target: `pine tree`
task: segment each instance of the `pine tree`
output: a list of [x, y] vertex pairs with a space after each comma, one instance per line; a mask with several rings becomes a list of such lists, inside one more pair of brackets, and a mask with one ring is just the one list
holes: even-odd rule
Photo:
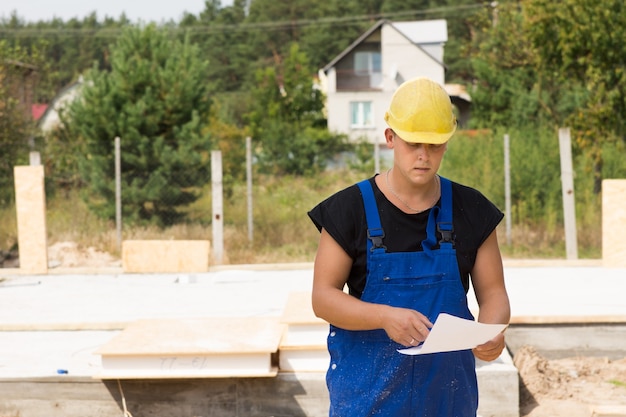
[[39, 65], [38, 55], [29, 56], [23, 48], [10, 46], [6, 41], [0, 39], [0, 208], [6, 203], [13, 200], [13, 170], [14, 166], [26, 163], [28, 159], [29, 142], [33, 135], [34, 125], [30, 115], [30, 108], [25, 107], [24, 97], [20, 98], [24, 91], [32, 91]]
[[343, 135], [339, 135], [327, 130], [323, 112], [324, 102], [323, 93], [315, 86], [308, 58], [299, 48], [298, 44], [294, 43], [290, 47], [289, 53], [284, 60], [273, 67], [258, 70], [256, 74], [257, 83], [252, 91], [255, 107], [248, 115], [253, 137], [260, 144], [257, 154], [260, 167], [263, 171], [276, 174], [308, 175], [323, 169], [329, 160], [344, 148], [346, 139]]
[[67, 126], [82, 152], [78, 163], [88, 204], [103, 217], [115, 218], [114, 138], [119, 136], [121, 140], [123, 216], [125, 220], [140, 221], [154, 221], [162, 225], [172, 224], [184, 217], [179, 209], [198, 199], [199, 188], [208, 182], [211, 140], [202, 130], [207, 121], [211, 103], [207, 93], [206, 73], [208, 63], [202, 59], [196, 46], [173, 39], [165, 30], [150, 25], [144, 28], [128, 28], [112, 49], [110, 73], [94, 67], [86, 77], [80, 100], [74, 102], [68, 111]]

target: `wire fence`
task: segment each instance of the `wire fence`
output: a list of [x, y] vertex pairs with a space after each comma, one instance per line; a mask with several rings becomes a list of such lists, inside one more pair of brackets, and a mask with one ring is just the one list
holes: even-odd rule
[[[223, 262], [223, 233], [224, 209], [222, 180], [221, 151], [213, 151], [209, 163], [211, 170], [207, 181], [198, 183], [195, 170], [178, 169], [169, 176], [164, 173], [142, 172], [129, 170], [125, 171], [119, 141], [116, 137], [114, 149], [114, 171], [99, 184], [88, 184], [84, 181], [66, 182], [67, 174], [55, 175], [54, 171], [45, 178], [46, 188], [46, 225], [49, 248], [60, 247], [67, 251], [72, 247], [89, 252], [93, 256], [96, 251], [111, 254], [119, 260], [123, 240], [141, 239], [212, 240], [212, 256], [217, 263]], [[2, 226], [0, 233], [0, 267], [15, 267], [18, 256], [18, 235], [15, 203], [9, 201], [0, 203], [0, 219]], [[247, 200], [247, 234], [249, 242], [253, 239], [251, 141], [247, 139], [247, 187], [245, 198], [239, 198], [240, 204]], [[38, 161], [31, 161], [31, 165], [38, 165]]]
[[[121, 257], [121, 244], [123, 239], [198, 240], [211, 239], [211, 204], [210, 187], [199, 188], [196, 192], [196, 200], [190, 204], [173, 210], [173, 218], [164, 220], [168, 225], [164, 226], [158, 221], [134, 222], [124, 222], [122, 216], [123, 200], [119, 199], [105, 200], [95, 205], [83, 194], [83, 188], [79, 186], [58, 189], [46, 196], [46, 221], [49, 264], [52, 268], [61, 264], [68, 266], [102, 266], [118, 264]], [[0, 208], [0, 221], [2, 225], [0, 236], [0, 268], [10, 268], [19, 267], [19, 256], [17, 215], [18, 207], [11, 201]], [[104, 212], [114, 210], [119, 214], [113, 218], [100, 216], [97, 212]], [[55, 177], [46, 178], [46, 183], [54, 183]], [[115, 210], [116, 200], [120, 202], [119, 210]]]

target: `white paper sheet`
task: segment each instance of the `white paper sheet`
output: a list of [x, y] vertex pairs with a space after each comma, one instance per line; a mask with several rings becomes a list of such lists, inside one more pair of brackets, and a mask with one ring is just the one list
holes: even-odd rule
[[461, 318], [444, 313], [441, 313], [437, 318], [428, 336], [422, 345], [405, 349], [399, 349], [398, 352], [408, 355], [417, 355], [430, 353], [445, 352], [471, 349], [490, 340], [507, 327], [507, 324], [487, 324]]

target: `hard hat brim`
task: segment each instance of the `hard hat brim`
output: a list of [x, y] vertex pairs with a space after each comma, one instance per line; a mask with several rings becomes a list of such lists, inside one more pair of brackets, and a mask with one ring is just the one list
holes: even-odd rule
[[456, 125], [451, 132], [442, 133], [428, 132], [411, 132], [399, 130], [394, 128], [390, 125], [393, 130], [400, 138], [406, 142], [413, 143], [436, 144], [436, 145], [446, 143], [454, 134], [456, 130]]

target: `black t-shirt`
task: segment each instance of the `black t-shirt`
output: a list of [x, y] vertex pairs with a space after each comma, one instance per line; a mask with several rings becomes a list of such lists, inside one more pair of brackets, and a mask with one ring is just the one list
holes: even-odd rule
[[[347, 282], [350, 293], [359, 299], [365, 287], [366, 277], [366, 261], [367, 227], [364, 206], [360, 190], [356, 184], [334, 194], [313, 208], [308, 214], [318, 229], [325, 229], [353, 260], [352, 268]], [[503, 214], [499, 209], [477, 190], [452, 181], [453, 213], [453, 235], [461, 280], [466, 292], [469, 287], [469, 276], [475, 262], [477, 250], [492, 232], [503, 218]], [[426, 237], [426, 227], [430, 210], [415, 214], [407, 214], [391, 203], [380, 190], [372, 177], [369, 180], [372, 185], [380, 217], [381, 225], [385, 234], [383, 242], [389, 252], [408, 252], [421, 250], [421, 243]], [[437, 241], [441, 238], [438, 234]]]

